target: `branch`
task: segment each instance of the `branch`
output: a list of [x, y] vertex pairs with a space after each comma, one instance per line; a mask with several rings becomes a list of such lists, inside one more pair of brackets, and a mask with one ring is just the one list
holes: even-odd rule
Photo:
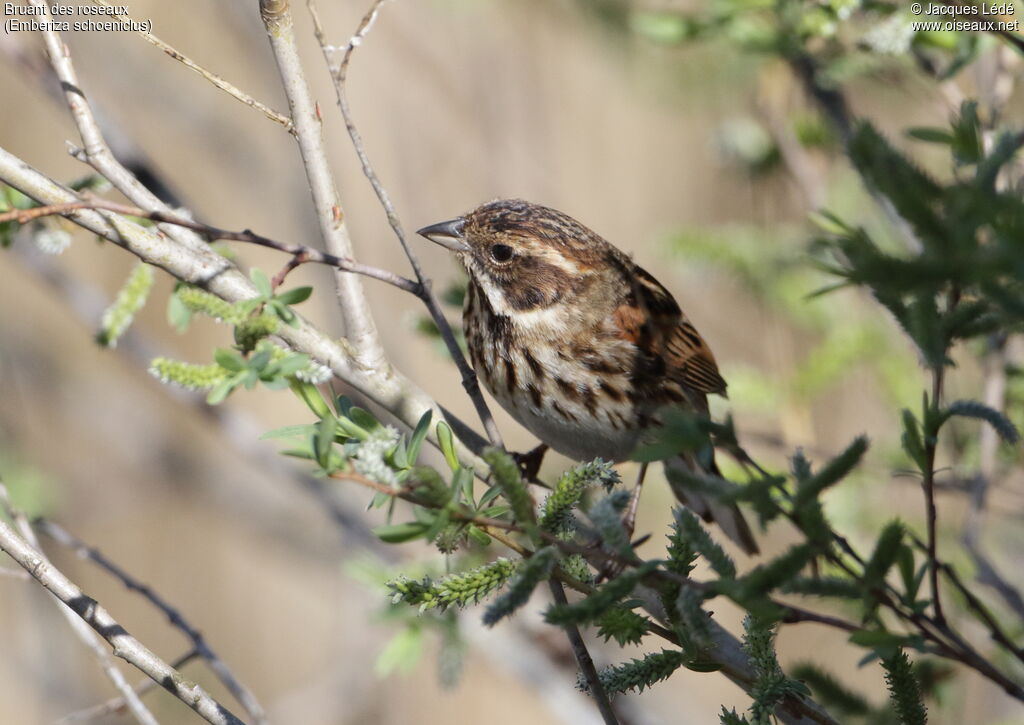
[[[72, 611], [58, 603], [61, 614], [66, 618], [76, 636], [90, 649], [104, 673], [111, 681], [118, 692], [122, 693], [122, 700], [134, 719], [141, 725], [158, 725], [156, 719], [136, 695], [95, 632]], [[25, 540], [42, 560], [48, 562], [30, 524], [24, 514], [11, 503], [6, 486], [0, 480], [0, 510], [4, 511], [15, 525]], [[30, 579], [30, 572], [20, 571]]]
[[[108, 715], [122, 714], [128, 705], [126, 697], [115, 697], [91, 707], [71, 713], [56, 720], [55, 725], [70, 725], [70, 723], [85, 722]], [[136, 697], [140, 697], [156, 687], [158, 683], [149, 678], [144, 678], [131, 690]], [[199, 655], [193, 650], [171, 662], [171, 666], [179, 670]]]
[[[268, 118], [282, 125], [290, 133], [294, 133], [294, 126], [291, 119], [242, 91], [219, 75], [201, 66], [150, 32], [140, 29], [138, 32], [145, 40], [161, 50], [169, 56], [197, 73], [219, 89], [227, 93], [244, 104], [262, 113]], [[91, 0], [94, 4], [109, 8], [113, 6], [103, 0]], [[127, 13], [117, 13], [118, 17], [131, 18]]]
[[[72, 156], [88, 164], [136, 205], [151, 210], [170, 211], [169, 207], [147, 188], [113, 156], [83, 90], [80, 86], [68, 48], [53, 27], [50, 11], [45, 0], [29, 0], [46, 24], [46, 29], [41, 32], [50, 62], [61, 84], [65, 99], [84, 145], [84, 149], [72, 149]], [[179, 227], [170, 226], [163, 229], [166, 234], [187, 248], [198, 250], [207, 246], [200, 236], [189, 230]]]
[[387, 219], [405, 254], [423, 291], [422, 299], [460, 373], [463, 386], [472, 401], [492, 447], [505, 448], [492, 415], [482, 395], [476, 374], [466, 360], [437, 298], [416, 254], [409, 243], [400, 220], [387, 192], [371, 164], [349, 106], [346, 87], [348, 68], [354, 51], [367, 36], [385, 0], [375, 0], [346, 46], [342, 61], [336, 69], [332, 69], [332, 47], [327, 44], [314, 0], [307, 0], [307, 6], [314, 24], [314, 31], [334, 86], [338, 106], [364, 173], [384, 209]]
[[[260, 10], [272, 51], [276, 61], [295, 127], [295, 136], [305, 170], [326, 251], [339, 258], [352, 258], [352, 245], [323, 142], [321, 114], [309, 91], [294, 35], [294, 29], [289, 0], [260, 0]], [[366, 369], [381, 369], [386, 376], [392, 367], [383, 349], [370, 307], [358, 278], [343, 272], [336, 272], [335, 277], [338, 300], [348, 339], [357, 362]]]
[[23, 224], [45, 216], [58, 215], [69, 217], [71, 212], [84, 209], [103, 210], [183, 227], [200, 233], [210, 241], [225, 240], [244, 242], [277, 250], [292, 255], [293, 259], [274, 279], [275, 288], [281, 284], [287, 272], [304, 263], [318, 263], [379, 280], [421, 298], [423, 294], [421, 285], [386, 270], [361, 264], [349, 258], [340, 258], [304, 245], [289, 244], [265, 237], [247, 229], [240, 232], [231, 231], [198, 222], [170, 213], [159, 211], [151, 211], [102, 199], [90, 198], [82, 201], [48, 205], [22, 210], [15, 209], [0, 215], [0, 222], [13, 221]]
[[242, 706], [257, 725], [264, 725], [268, 722], [264, 710], [250, 690], [240, 683], [226, 664], [210, 647], [201, 633], [196, 629], [173, 607], [151, 588], [137, 580], [96, 549], [87, 545], [54, 522], [40, 518], [34, 522], [48, 537], [73, 550], [80, 558], [91, 561], [119, 580], [126, 588], [143, 596], [166, 616], [170, 624], [183, 632], [190, 640], [194, 649], [209, 665], [218, 678]]
[[[426, 410], [431, 409], [440, 418], [448, 419], [459, 434], [458, 451], [461, 459], [477, 471], [487, 471], [487, 464], [476, 455], [486, 446], [486, 441], [458, 419], [438, 406], [424, 391], [390, 365], [385, 369], [368, 369], [360, 365], [347, 342], [333, 339], [297, 315], [297, 327], [284, 326], [277, 335], [295, 350], [308, 354], [328, 366], [337, 377], [410, 428], [414, 427]], [[68, 213], [68, 218], [76, 224], [120, 246], [144, 261], [164, 270], [181, 281], [199, 286], [229, 302], [236, 302], [255, 297], [259, 294], [249, 280], [228, 260], [217, 254], [205, 244], [196, 248], [184, 246], [153, 229], [149, 229], [123, 218], [88, 209]], [[72, 203], [80, 201], [72, 191], [56, 183], [4, 149], [0, 148], [0, 180], [43, 205]], [[436, 435], [432, 432], [429, 440], [436, 446]]]
[[[569, 624], [563, 627], [568, 637], [575, 657], [588, 688], [606, 725], [618, 725], [618, 720], [592, 659], [578, 628], [573, 624]], [[548, 583], [555, 604], [564, 606], [568, 604], [563, 586], [557, 579], [551, 578]]]
[[[221, 705], [197, 684], [187, 679], [132, 636], [96, 601], [86, 595], [47, 560], [43, 554], [15, 532], [6, 522], [0, 521], [0, 549], [7, 553], [24, 569], [83, 621], [112, 646], [113, 654], [138, 668], [197, 713], [212, 725], [243, 725], [242, 721]], [[119, 687], [139, 722], [156, 725], [156, 721], [141, 704], [135, 694], [121, 676], [124, 687]]]

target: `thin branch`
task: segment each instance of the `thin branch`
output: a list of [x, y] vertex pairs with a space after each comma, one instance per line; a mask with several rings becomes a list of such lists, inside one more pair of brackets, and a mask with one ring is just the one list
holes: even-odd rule
[[[930, 585], [935, 620], [941, 627], [946, 621], [941, 602], [941, 595], [938, 578], [939, 566], [937, 555], [937, 509], [935, 501], [935, 462], [937, 443], [934, 436], [928, 435], [925, 442], [925, 461], [922, 484], [925, 496], [927, 528], [927, 553]], [[941, 365], [932, 371], [933, 379], [931, 405], [935, 410], [939, 408], [943, 389], [944, 367]]]
[[[593, 660], [577, 627], [571, 623], [563, 627], [567, 635], [580, 670], [590, 692], [606, 725], [618, 725], [618, 720], [610, 701], [601, 681]], [[551, 578], [548, 582], [555, 604], [564, 606], [568, 604], [563, 586], [557, 579]]]
[[[208, 694], [202, 687], [186, 678], [179, 672], [161, 659], [134, 637], [95, 600], [85, 594], [39, 552], [4, 522], [0, 520], [0, 549], [8, 554], [34, 578], [68, 607], [112, 646], [114, 655], [130, 663], [158, 682], [169, 692], [183, 702], [212, 725], [243, 725], [242, 721]], [[125, 694], [131, 690], [128, 686]]]
[[255, 723], [264, 725], [268, 722], [264, 710], [250, 690], [239, 682], [231, 670], [207, 643], [203, 635], [184, 618], [179, 611], [168, 603], [149, 586], [140, 582], [96, 549], [87, 545], [54, 522], [39, 517], [33, 524], [55, 541], [73, 550], [80, 558], [89, 560], [115, 577], [129, 590], [139, 593], [164, 614], [171, 625], [182, 631], [190, 640], [194, 649], [209, 665], [218, 678], [242, 706]]
[[[91, 707], [70, 713], [58, 719], [54, 725], [68, 725], [85, 722], [109, 715], [123, 714], [128, 705], [125, 697], [115, 697]], [[135, 696], [140, 697], [158, 686], [157, 682], [148, 677], [139, 681], [133, 689]], [[172, 667], [179, 670], [199, 655], [195, 650], [191, 650], [170, 663]]]
[[120, 671], [113, 664], [104, 648], [92, 639], [98, 634], [112, 646], [114, 655], [135, 666], [189, 706], [213, 725], [241, 725], [241, 721], [209, 696], [201, 687], [183, 678], [176, 669], [166, 664], [131, 635], [119, 624], [93, 599], [85, 595], [58, 570], [45, 556], [29, 523], [22, 513], [11, 504], [6, 487], [0, 481], [0, 504], [21, 531], [21, 536], [0, 519], [0, 549], [8, 554], [28, 573], [65, 605], [60, 608], [75, 623], [74, 630], [79, 633], [78, 625], [82, 625], [90, 635], [82, 640], [95, 652], [137, 721], [145, 725], [157, 725], [157, 721], [141, 702]]
[[[169, 207], [147, 188], [115, 158], [103, 135], [94, 113], [80, 84], [72, 61], [69, 49], [55, 30], [46, 0], [29, 0], [45, 22], [45, 28], [41, 33], [50, 63], [60, 82], [66, 102], [85, 148], [73, 155], [88, 164], [136, 205], [150, 210], [171, 211]], [[186, 248], [197, 250], [207, 246], [202, 238], [190, 230], [180, 227], [170, 226], [162, 230], [170, 237]]]
[[[121, 693], [127, 708], [135, 720], [142, 725], [158, 725], [157, 720], [136, 695], [98, 636], [75, 612], [57, 602], [60, 612], [67, 620], [73, 632], [90, 650], [100, 666], [117, 691]], [[32, 548], [41, 561], [50, 565], [28, 520], [20, 509], [16, 508], [10, 500], [6, 486], [0, 480], [0, 510], [4, 511], [15, 525], [27, 544]], [[30, 578], [34, 576], [31, 572], [25, 571]]]
[[307, 6], [314, 25], [314, 31], [334, 86], [337, 103], [363, 171], [385, 212], [387, 219], [405, 254], [424, 293], [421, 297], [460, 373], [463, 387], [471, 399], [491, 444], [499, 448], [505, 447], [492, 415], [482, 394], [476, 374], [465, 358], [448, 321], [415, 252], [409, 242], [397, 213], [386, 190], [371, 164], [360, 133], [353, 119], [347, 95], [347, 74], [352, 55], [369, 33], [385, 0], [375, 0], [346, 46], [343, 59], [336, 69], [332, 69], [332, 48], [327, 43], [314, 0], [307, 0]]
[[[334, 375], [411, 429], [429, 408], [436, 415], [449, 421], [459, 434], [456, 444], [460, 460], [477, 471], [487, 471], [487, 465], [478, 455], [488, 443], [459, 419], [439, 406], [420, 388], [391, 365], [388, 371], [365, 368], [359, 364], [347, 343], [326, 335], [298, 314], [295, 327], [283, 326], [277, 335], [296, 351], [306, 353], [331, 368]], [[258, 296], [257, 290], [235, 265], [209, 248], [205, 242], [195, 248], [177, 243], [155, 229], [149, 229], [122, 217], [85, 209], [71, 214], [70, 219], [77, 225], [122, 247], [144, 261], [166, 271], [181, 281], [199, 286], [229, 302], [237, 302]], [[0, 148], [0, 180], [41, 204], [47, 205], [79, 202], [79, 198], [70, 190], [58, 184], [19, 158]], [[429, 436], [432, 445], [438, 445], [433, 430]]]
[[100, 199], [91, 198], [82, 201], [48, 205], [21, 210], [16, 209], [0, 215], [0, 222], [13, 221], [24, 224], [39, 218], [52, 215], [71, 216], [71, 212], [85, 209], [110, 211], [118, 214], [148, 219], [154, 221], [183, 227], [198, 232], [211, 241], [225, 240], [249, 243], [273, 249], [292, 255], [292, 260], [283, 272], [275, 276], [275, 286], [279, 286], [287, 272], [304, 263], [318, 263], [379, 280], [421, 298], [423, 294], [421, 286], [411, 280], [385, 270], [361, 264], [349, 258], [340, 258], [304, 245], [289, 244], [265, 237], [247, 229], [240, 232], [231, 231], [194, 221], [175, 214], [161, 211], [147, 211], [141, 208]]
[[[291, 119], [242, 91], [219, 75], [201, 66], [147, 30], [139, 30], [138, 33], [147, 41], [204, 78], [219, 89], [227, 93], [244, 104], [262, 113], [268, 118], [280, 124], [290, 133], [294, 133], [294, 126]], [[94, 4], [109, 8], [114, 7], [103, 0], [91, 0]], [[127, 13], [117, 13], [118, 17], [131, 18]]]
[[[339, 258], [351, 258], [353, 248], [322, 138], [322, 122], [318, 106], [311, 96], [296, 42], [290, 0], [260, 0], [260, 11], [295, 126], [295, 136], [309, 185], [316, 214], [326, 251]], [[336, 289], [347, 338], [360, 365], [382, 377], [391, 375], [391, 364], [385, 353], [359, 277], [340, 271], [335, 274]]]

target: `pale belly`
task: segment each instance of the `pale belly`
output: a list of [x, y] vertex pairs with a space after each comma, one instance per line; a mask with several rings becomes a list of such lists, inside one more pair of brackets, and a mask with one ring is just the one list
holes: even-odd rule
[[639, 430], [617, 429], [610, 424], [599, 411], [597, 419], [586, 415], [586, 410], [578, 410], [580, 420], [572, 421], [553, 409], [550, 403], [538, 409], [528, 397], [520, 395], [510, 396], [495, 396], [508, 413], [535, 436], [561, 454], [578, 461], [589, 461], [599, 457], [605, 460], [618, 461], [628, 458], [639, 442], [640, 434]]

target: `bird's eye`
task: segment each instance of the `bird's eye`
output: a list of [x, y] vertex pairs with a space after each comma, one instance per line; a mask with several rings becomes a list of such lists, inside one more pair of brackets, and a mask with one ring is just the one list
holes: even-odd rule
[[495, 244], [490, 249], [490, 255], [493, 260], [500, 263], [508, 262], [513, 256], [514, 251], [511, 246], [503, 244]]

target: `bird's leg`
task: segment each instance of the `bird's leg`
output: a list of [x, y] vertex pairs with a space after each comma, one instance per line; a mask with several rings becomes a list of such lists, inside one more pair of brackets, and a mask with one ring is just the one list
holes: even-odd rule
[[648, 465], [647, 463], [642, 463], [638, 474], [637, 481], [632, 492], [630, 500], [623, 519], [623, 525], [627, 533], [627, 537], [632, 537], [635, 529], [635, 522], [641, 493]]
[[547, 444], [542, 443], [526, 453], [512, 453], [511, 455], [518, 465], [524, 480], [531, 482], [537, 482], [537, 476], [545, 454], [549, 447]]

